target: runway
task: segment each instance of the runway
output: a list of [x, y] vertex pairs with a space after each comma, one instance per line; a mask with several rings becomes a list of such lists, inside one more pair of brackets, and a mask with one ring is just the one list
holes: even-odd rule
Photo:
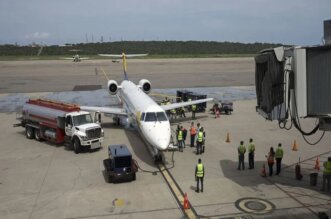
[[[152, 88], [180, 88], [203, 87], [245, 86], [254, 86], [254, 58], [204, 58], [202, 59], [152, 59], [132, 60], [128, 59], [128, 74], [130, 79], [137, 84], [140, 79], [146, 78], [152, 82]], [[76, 85], [100, 85], [104, 86], [107, 82], [100, 69], [101, 66], [110, 78], [119, 81], [123, 80], [123, 69], [121, 63], [112, 63], [111, 60], [86, 60], [76, 63], [70, 61], [56, 60], [48, 60], [46, 61], [0, 61], [0, 93], [23, 93], [72, 91]], [[99, 70], [96, 76], [95, 68]]]

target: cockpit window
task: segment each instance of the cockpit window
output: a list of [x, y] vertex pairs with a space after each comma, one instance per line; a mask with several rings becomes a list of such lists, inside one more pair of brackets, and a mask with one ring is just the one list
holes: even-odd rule
[[146, 113], [145, 122], [150, 122], [153, 121], [151, 122], [155, 121], [153, 122], [157, 121], [156, 114], [153, 112], [149, 112], [151, 113]]
[[146, 112], [145, 120], [143, 121], [148, 122], [155, 121], [153, 122], [159, 121], [159, 122], [163, 121], [167, 121], [168, 120], [164, 112], [148, 112], [147, 114]]
[[158, 121], [167, 121], [167, 118], [164, 112], [157, 112], [156, 115], [157, 113], [157, 117]]

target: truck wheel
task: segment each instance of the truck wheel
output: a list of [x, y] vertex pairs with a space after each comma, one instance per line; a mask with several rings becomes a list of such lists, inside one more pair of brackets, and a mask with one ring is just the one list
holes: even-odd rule
[[81, 149], [81, 147], [79, 139], [76, 137], [75, 139], [74, 137], [73, 146], [74, 151], [76, 154], [80, 153]]
[[34, 132], [34, 137], [37, 141], [41, 141], [42, 140], [40, 134], [40, 130], [39, 129], [35, 129]]
[[132, 177], [132, 181], [135, 181], [136, 179], [136, 173], [133, 173]]
[[34, 137], [34, 129], [32, 127], [28, 126], [26, 126], [26, 137], [29, 139], [33, 139]]

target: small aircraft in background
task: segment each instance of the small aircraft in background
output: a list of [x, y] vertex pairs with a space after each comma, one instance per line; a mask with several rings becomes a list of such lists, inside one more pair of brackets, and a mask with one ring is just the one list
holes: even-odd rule
[[72, 60], [74, 62], [81, 62], [79, 61], [90, 59], [87, 57], [82, 57], [78, 54], [79, 50], [80, 52], [82, 50], [80, 50], [73, 49], [69, 51], [76, 52], [76, 54], [71, 57], [73, 58], [61, 58], [67, 60]]
[[127, 72], [126, 58], [145, 56], [148, 54], [137, 54], [127, 55], [123, 52], [121, 55], [103, 54], [99, 54], [100, 56], [104, 56], [116, 58], [121, 57], [123, 61], [124, 78], [120, 85], [114, 80], [108, 80], [107, 85], [107, 89], [110, 95], [116, 95], [118, 98], [122, 107], [107, 107], [85, 106], [81, 106], [82, 110], [105, 113], [105, 115], [112, 115], [116, 118], [123, 117], [127, 118], [127, 122], [131, 125], [137, 128], [142, 137], [146, 141], [149, 150], [154, 157], [155, 161], [161, 161], [162, 157], [160, 152], [167, 149], [169, 147], [171, 138], [171, 129], [169, 119], [167, 116], [166, 111], [205, 102], [212, 101], [213, 98], [202, 99], [185, 102], [175, 103], [164, 105], [159, 105], [148, 95], [151, 90], [151, 84], [149, 80], [145, 79], [141, 79], [137, 85], [128, 79]]

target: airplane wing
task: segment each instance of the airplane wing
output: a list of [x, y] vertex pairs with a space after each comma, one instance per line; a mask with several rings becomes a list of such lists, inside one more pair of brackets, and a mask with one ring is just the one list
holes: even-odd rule
[[81, 60], [86, 60], [90, 58], [88, 57], [82, 57], [84, 58], [80, 57]]
[[70, 57], [72, 58], [62, 58], [60, 59], [67, 60], [73, 60], [75, 58]]
[[81, 111], [82, 110], [95, 112], [97, 111], [102, 113], [113, 114], [127, 116], [127, 114], [125, 110], [121, 108], [111, 107], [103, 107], [87, 106], [80, 106]]
[[[117, 58], [121, 58], [124, 56], [121, 54], [98, 54], [99, 56], [110, 57]], [[147, 55], [149, 54], [125, 54], [125, 57], [129, 58], [134, 57], [148, 56]]]
[[166, 105], [161, 105], [160, 107], [165, 110], [169, 110], [191, 105], [196, 104], [207, 102], [213, 101], [213, 98], [209, 98], [205, 99], [202, 99], [191, 101], [175, 103]]
[[139, 57], [146, 56], [149, 54], [127, 54], [125, 55], [127, 58], [134, 57]]
[[118, 58], [122, 58], [122, 55], [116, 54], [98, 54], [99, 56], [108, 57]]

